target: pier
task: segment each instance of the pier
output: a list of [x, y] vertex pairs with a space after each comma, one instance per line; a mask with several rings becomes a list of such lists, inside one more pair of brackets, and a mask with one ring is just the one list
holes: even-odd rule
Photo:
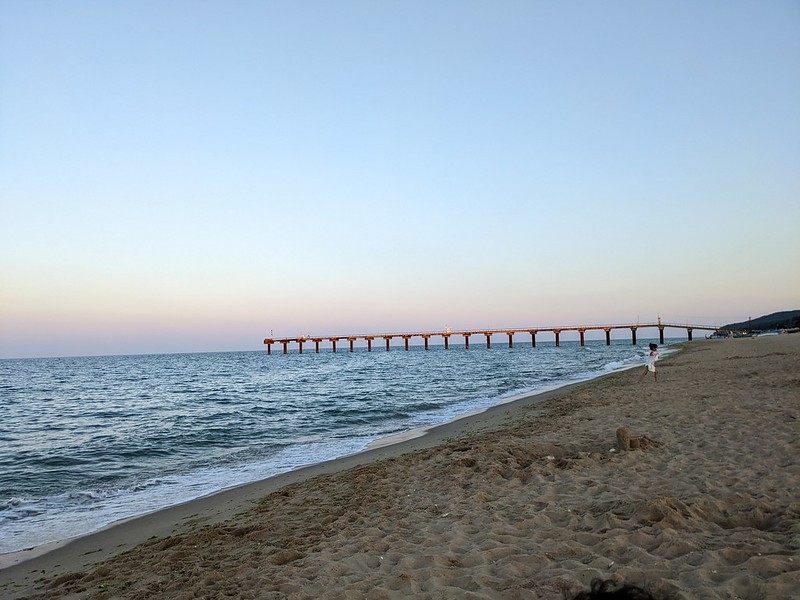
[[367, 342], [367, 351], [372, 352], [374, 340], [383, 340], [386, 352], [391, 349], [391, 340], [402, 340], [404, 350], [408, 352], [411, 338], [422, 339], [425, 351], [429, 349], [430, 338], [443, 338], [445, 351], [449, 349], [451, 336], [457, 339], [463, 337], [465, 348], [470, 349], [470, 338], [474, 336], [485, 336], [487, 349], [492, 347], [492, 336], [498, 334], [507, 335], [509, 349], [513, 347], [515, 334], [529, 336], [529, 343], [535, 348], [537, 343], [537, 335], [545, 333], [554, 335], [555, 346], [560, 346], [562, 332], [578, 332], [581, 346], [585, 345], [585, 335], [587, 331], [604, 331], [606, 345], [611, 345], [611, 332], [615, 330], [630, 330], [632, 344], [637, 345], [637, 331], [641, 329], [658, 329], [660, 343], [664, 344], [664, 332], [666, 328], [685, 330], [689, 341], [693, 340], [693, 330], [718, 331], [717, 326], [661, 323], [660, 319], [657, 323], [647, 323], [603, 325], [530, 327], [516, 328], [461, 330], [430, 331], [374, 334], [360, 334], [325, 336], [311, 336], [305, 335], [287, 338], [266, 338], [263, 343], [267, 346], [267, 353], [272, 355], [272, 345], [282, 346], [283, 354], [288, 354], [289, 344], [297, 344], [299, 353], [303, 353], [304, 345], [313, 343], [315, 352], [319, 354], [321, 342], [331, 342], [334, 354], [340, 342], [349, 344], [349, 352], [354, 352], [356, 341], [362, 340]]

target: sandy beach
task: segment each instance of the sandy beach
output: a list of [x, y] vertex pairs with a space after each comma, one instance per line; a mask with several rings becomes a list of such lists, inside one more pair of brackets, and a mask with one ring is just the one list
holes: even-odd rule
[[[658, 363], [659, 381], [641, 380], [639, 368], [510, 403], [438, 428], [419, 437], [232, 490], [126, 522], [71, 542], [4, 557], [0, 572], [0, 596], [7, 598], [115, 598], [390, 599], [409, 598], [560, 599], [586, 589], [596, 577], [647, 586], [655, 595], [689, 599], [800, 598], [800, 333], [766, 337], [693, 342]], [[642, 448], [618, 449], [617, 429], [625, 427]]]

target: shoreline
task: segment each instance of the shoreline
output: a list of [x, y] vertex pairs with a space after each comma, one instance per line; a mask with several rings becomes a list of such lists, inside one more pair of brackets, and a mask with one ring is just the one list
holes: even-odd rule
[[[489, 411], [507, 404], [512, 405], [520, 401], [534, 402], [541, 401], [560, 390], [593, 381], [620, 372], [640, 367], [636, 364], [621, 367], [589, 376], [550, 385], [544, 388], [516, 394], [499, 400], [497, 404], [483, 408], [479, 408], [460, 414], [449, 420], [437, 424], [425, 425], [377, 438], [358, 452], [307, 465], [303, 465], [286, 472], [220, 489], [215, 492], [117, 520], [91, 531], [62, 539], [44, 542], [31, 547], [8, 552], [0, 553], [0, 572], [12, 566], [21, 564], [56, 550], [74, 542], [124, 524], [133, 521], [193, 503], [202, 500], [250, 486], [266, 485], [269, 493], [275, 490], [267, 482], [290, 474], [330, 463], [334, 464], [344, 459], [360, 456], [369, 452], [431, 435], [440, 427], [450, 427], [465, 419], [477, 418]], [[679, 346], [682, 342], [673, 342], [672, 346]], [[665, 352], [664, 356], [674, 353], [673, 350]], [[314, 477], [315, 472], [307, 476]]]
[[[101, 560], [129, 549], [155, 536], [160, 537], [172, 534], [187, 526], [194, 527], [219, 523], [255, 505], [260, 498], [293, 483], [304, 481], [322, 475], [332, 474], [365, 464], [436, 446], [452, 436], [474, 433], [482, 429], [496, 426], [518, 408], [531, 406], [568, 393], [571, 389], [640, 366], [634, 365], [589, 378], [554, 386], [544, 390], [512, 397], [485, 409], [475, 410], [443, 423], [414, 429], [377, 439], [360, 452], [305, 466], [267, 478], [224, 489], [208, 495], [115, 522], [90, 533], [17, 551], [0, 554], [0, 587], [5, 577], [16, 576], [16, 570], [28, 568], [32, 571], [48, 570], [80, 563], [61, 557], [61, 553], [92, 557], [93, 561]], [[122, 535], [128, 540], [109, 549], [106, 540]]]
[[[457, 597], [555, 599], [587, 588], [594, 577], [647, 585], [656, 593], [683, 598], [789, 597], [800, 588], [800, 480], [798, 424], [800, 417], [800, 378], [795, 372], [800, 353], [800, 336], [786, 335], [732, 340], [701, 340], [677, 345], [683, 349], [659, 360], [659, 381], [641, 380], [633, 367], [497, 406], [430, 429], [425, 435], [301, 469], [135, 518], [68, 542], [51, 551], [0, 570], [0, 592], [11, 597], [74, 598], [107, 589], [106, 598], [233, 596], [245, 598], [428, 598], [435, 594]], [[617, 451], [615, 432], [621, 425], [653, 442], [643, 450]]]
[[[94, 485], [89, 481], [74, 490], [76, 498], [84, 494], [97, 499], [84, 506], [70, 494], [59, 495], [56, 491], [51, 499], [48, 494], [24, 494], [9, 506], [7, 539], [0, 537], [0, 568], [18, 561], [17, 553], [26, 558], [42, 552], [42, 547], [57, 547], [72, 539], [96, 532], [120, 522], [273, 476], [320, 461], [329, 460], [422, 435], [432, 427], [484, 410], [495, 402], [501, 404], [517, 398], [541, 393], [553, 387], [587, 380], [607, 374], [628, 360], [636, 360], [637, 348], [614, 349], [604, 365], [602, 359], [603, 353], [593, 353], [585, 360], [592, 365], [586, 372], [558, 372], [560, 380], [532, 382], [532, 387], [508, 391], [507, 397], [490, 387], [474, 397], [467, 392], [455, 395], [443, 389], [443, 397], [432, 402], [434, 411], [424, 410], [418, 415], [411, 413], [399, 422], [381, 420], [373, 429], [384, 428], [386, 433], [356, 434], [350, 439], [336, 434], [337, 429], [330, 429], [329, 437], [311, 438], [319, 448], [304, 448], [304, 443], [293, 443], [302, 433], [296, 432], [293, 439], [287, 435], [277, 439], [287, 447], [271, 457], [267, 454], [232, 466], [200, 468], [175, 473], [179, 479], [162, 484], [159, 477], [149, 472], [138, 478], [135, 468], [130, 475], [134, 482], [143, 481], [143, 488], [121, 484], [120, 489], [107, 490], [103, 484]], [[463, 376], [469, 381], [470, 365], [464, 365], [464, 371], [458, 370], [450, 374], [456, 381]], [[539, 369], [534, 379], [553, 378], [553, 373]], [[391, 389], [391, 375], [382, 378], [382, 388]], [[124, 450], [126, 446], [111, 447], [112, 452]], [[240, 439], [242, 444], [251, 445], [251, 440]], [[426, 395], [421, 387], [416, 395]], [[49, 472], [43, 466], [43, 477]], [[548, 364], [553, 359], [546, 353]], [[137, 440], [131, 440], [131, 445], [138, 445]], [[42, 485], [47, 487], [47, 480], [43, 479]], [[13, 478], [14, 469], [9, 474]]]

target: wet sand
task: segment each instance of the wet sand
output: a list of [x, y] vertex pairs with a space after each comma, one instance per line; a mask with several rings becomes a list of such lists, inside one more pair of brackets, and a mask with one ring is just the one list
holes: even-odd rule
[[[43, 554], [39, 548], [4, 560], [28, 559], [0, 570], [0, 596], [48, 598], [485, 598], [558, 599], [587, 588], [594, 577], [628, 581], [677, 598], [800, 598], [800, 333], [768, 337], [691, 342], [684, 351], [658, 362], [659, 381], [641, 380], [639, 368], [514, 402], [437, 428], [426, 435], [242, 487], [135, 519], [65, 544]], [[642, 449], [618, 450], [616, 431], [621, 425], [645, 441]]]

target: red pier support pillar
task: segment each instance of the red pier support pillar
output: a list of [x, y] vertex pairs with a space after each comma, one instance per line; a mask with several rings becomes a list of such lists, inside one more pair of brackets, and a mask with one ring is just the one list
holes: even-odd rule
[[354, 352], [354, 343], [356, 338], [348, 338], [349, 344], [349, 350], [351, 353]]
[[555, 343], [556, 347], [559, 347], [560, 345], [560, 334], [561, 330], [554, 330], [555, 338]]
[[508, 338], [508, 346], [509, 348], [513, 348], [513, 333], [511, 332], [507, 332]]
[[405, 335], [403, 336], [402, 336], [404, 340], [404, 350], [407, 351], [409, 350], [409, 342], [410, 336], [406, 335]]
[[390, 349], [390, 341], [391, 337], [390, 336], [386, 336], [384, 337], [385, 343], [385, 347], [386, 351], [389, 351]]
[[272, 341], [268, 341], [264, 340], [266, 341], [264, 342], [267, 347], [267, 351], [268, 355], [271, 355], [272, 352], [271, 347], [273, 342]]
[[636, 334], [637, 328], [635, 327], [631, 327], [632, 337], [632, 344], [635, 345], [636, 345], [637, 341]]
[[333, 353], [336, 353], [337, 349], [337, 344], [338, 338], [331, 338], [330, 340], [332, 343]]
[[611, 342], [610, 335], [611, 330], [609, 329], [604, 329], [605, 333], [606, 344], [607, 346], [610, 345]]
[[531, 337], [532, 347], [536, 348], [536, 331], [530, 331]]
[[580, 344], [581, 346], [585, 346], [585, 330], [581, 329], [579, 329], [580, 340]]
[[489, 333], [484, 333], [484, 334], [486, 337], [487, 345], [487, 349], [491, 349], [491, 334]]
[[443, 336], [444, 340], [444, 344], [445, 350], [448, 350], [449, 348], [449, 339], [450, 335], [448, 334], [444, 334]]
[[302, 354], [303, 352], [303, 341], [301, 338], [299, 341], [298, 339], [299, 350], [299, 354]]
[[470, 335], [468, 334], [461, 334], [464, 336], [465, 340], [465, 349], [469, 350], [469, 339]]
[[287, 354], [288, 352], [288, 341], [284, 341], [282, 342], [283, 346], [283, 354]]
[[374, 338], [370, 337], [366, 337], [365, 339], [366, 339], [368, 347], [368, 352], [371, 352], [372, 350], [372, 342]]
[[424, 349], [427, 350], [429, 349], [429, 335], [423, 335], [424, 345]]

